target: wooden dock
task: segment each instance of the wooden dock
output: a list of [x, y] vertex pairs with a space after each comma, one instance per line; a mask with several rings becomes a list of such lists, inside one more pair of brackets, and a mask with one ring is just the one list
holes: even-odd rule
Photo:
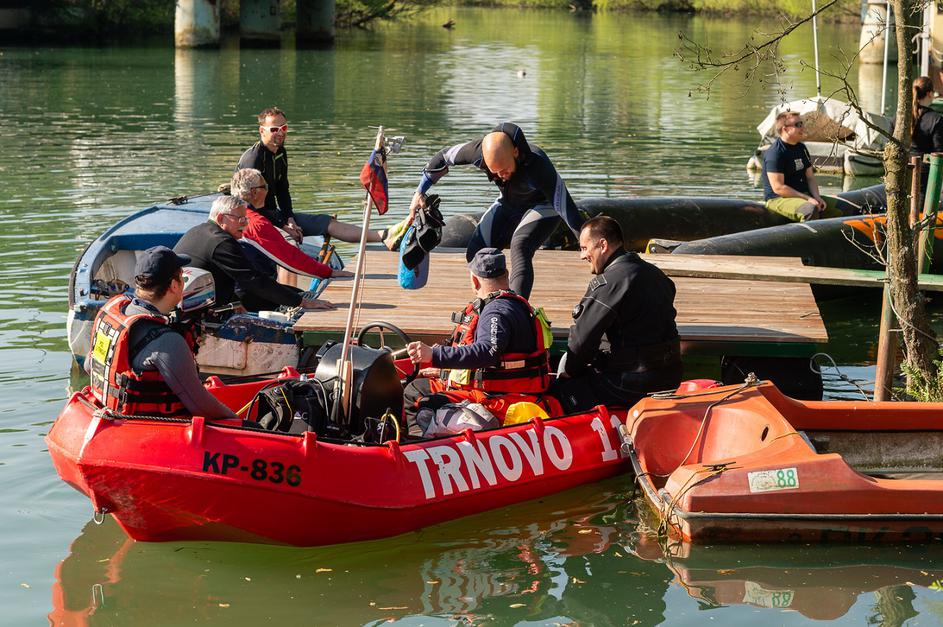
[[[678, 291], [675, 303], [684, 352], [735, 352], [739, 354], [773, 356], [808, 356], [816, 345], [827, 341], [827, 334], [809, 284], [755, 279], [765, 271], [795, 275], [804, 267], [798, 258], [730, 257], [681, 255], [644, 255], [647, 260], [663, 268], [675, 281]], [[413, 338], [429, 342], [439, 341], [451, 332], [450, 312], [461, 309], [473, 296], [463, 253], [433, 253], [429, 281], [423, 289], [409, 292], [398, 285], [396, 253], [371, 250], [367, 253], [366, 277], [361, 308], [355, 319], [355, 330], [370, 321], [383, 320], [398, 326]], [[591, 275], [589, 265], [574, 252], [539, 250], [535, 258], [535, 282], [531, 300], [534, 306], [543, 306], [552, 322], [555, 337], [564, 343], [572, 322], [571, 310], [584, 294]], [[344, 330], [352, 281], [333, 281], [322, 297], [338, 306], [337, 310], [305, 313], [294, 327], [314, 340], [328, 336], [336, 338]], [[733, 277], [739, 265], [746, 278], [705, 278], [683, 275], [698, 272], [703, 274], [712, 262]]]

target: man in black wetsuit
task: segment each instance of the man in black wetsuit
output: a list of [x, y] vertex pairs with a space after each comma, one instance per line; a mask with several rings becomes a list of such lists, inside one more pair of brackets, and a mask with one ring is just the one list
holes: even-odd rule
[[248, 224], [247, 209], [242, 200], [229, 196], [221, 196], [214, 201], [208, 221], [194, 227], [185, 233], [173, 249], [192, 258], [192, 266], [206, 270], [213, 274], [216, 290], [216, 303], [222, 306], [239, 300], [249, 311], [272, 310], [280, 306], [301, 307], [308, 309], [333, 309], [330, 302], [314, 299], [299, 289], [278, 283], [273, 277], [258, 268], [247, 258], [243, 248], [237, 241]]
[[443, 149], [430, 160], [423, 172], [421, 180], [410, 206], [410, 216], [414, 215], [417, 207], [425, 205], [425, 196], [431, 186], [446, 175], [452, 165], [473, 165], [482, 170], [500, 191], [500, 196], [484, 214], [467, 248], [466, 257], [470, 261], [477, 251], [485, 247], [510, 248], [511, 265], [510, 288], [525, 298], [529, 297], [534, 279], [532, 259], [535, 252], [552, 233], [562, 219], [576, 235], [582, 223], [582, 218], [562, 179], [543, 150], [528, 143], [522, 130], [514, 124], [505, 122], [495, 127], [491, 133], [472, 141]]
[[573, 309], [574, 325], [570, 328], [567, 349], [558, 372], [558, 377], [550, 391], [568, 412], [585, 410], [599, 404], [628, 407], [650, 392], [676, 388], [681, 381], [682, 369], [679, 338], [675, 321], [676, 313], [674, 307], [675, 285], [661, 270], [623, 248], [623, 236], [619, 223], [607, 216], [595, 216], [583, 225], [580, 235], [581, 258], [589, 262], [594, 275], [582, 300]]
[[[250, 168], [259, 170], [265, 179], [268, 190], [264, 206], [255, 209], [275, 225], [288, 233], [299, 243], [305, 236], [328, 235], [346, 242], [360, 242], [361, 228], [352, 224], [341, 222], [327, 214], [294, 214], [288, 179], [288, 157], [284, 145], [288, 130], [287, 120], [283, 111], [276, 107], [269, 107], [260, 112], [258, 117], [260, 140], [242, 154], [235, 171]], [[408, 225], [405, 220], [386, 229], [368, 231], [367, 241], [374, 243], [383, 242], [391, 251], [397, 247]]]

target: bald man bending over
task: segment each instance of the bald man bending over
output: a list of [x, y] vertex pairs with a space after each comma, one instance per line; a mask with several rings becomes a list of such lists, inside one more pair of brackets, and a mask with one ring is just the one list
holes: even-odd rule
[[556, 228], [561, 218], [576, 236], [579, 232], [583, 221], [565, 184], [548, 157], [539, 147], [528, 144], [521, 129], [512, 123], [505, 122], [494, 128], [492, 132], [479, 139], [444, 149], [434, 156], [423, 171], [421, 181], [409, 207], [412, 216], [419, 206], [425, 206], [425, 194], [454, 165], [473, 165], [482, 170], [500, 191], [499, 197], [484, 214], [467, 247], [466, 256], [469, 262], [478, 250], [487, 247], [502, 249], [510, 248], [510, 289], [528, 299], [534, 280], [532, 259], [535, 252]]

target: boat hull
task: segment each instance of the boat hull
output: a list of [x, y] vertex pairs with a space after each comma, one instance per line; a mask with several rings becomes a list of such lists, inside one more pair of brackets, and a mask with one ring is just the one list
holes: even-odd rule
[[[630, 445], [630, 456], [646, 499], [668, 532], [687, 541], [701, 543], [768, 541], [846, 542], [923, 541], [943, 537], [943, 465], [934, 450], [939, 447], [941, 403], [800, 402], [784, 396], [770, 383], [752, 387], [732, 386], [683, 398], [642, 400], [631, 412], [624, 435]], [[889, 443], [888, 450], [907, 450], [909, 457], [856, 454], [853, 449], [863, 441], [860, 435], [877, 433]], [[852, 443], [847, 453], [817, 451], [811, 442], [839, 442], [845, 439]], [[894, 474], [902, 466], [910, 474]]]
[[[624, 472], [629, 465], [619, 446], [615, 429], [623, 417], [601, 407], [585, 414], [531, 422], [495, 430], [409, 444], [357, 445], [320, 441], [314, 432], [295, 435], [244, 429], [195, 417], [189, 421], [110, 420], [94, 414], [85, 392], [74, 394], [46, 437], [50, 453], [60, 477], [90, 497], [96, 511], [111, 513], [131, 538], [149, 541], [182, 540], [218, 540], [311, 546], [388, 537], [437, 523], [539, 497]], [[228, 404], [236, 407], [251, 398], [258, 385], [217, 386], [209, 388]]]

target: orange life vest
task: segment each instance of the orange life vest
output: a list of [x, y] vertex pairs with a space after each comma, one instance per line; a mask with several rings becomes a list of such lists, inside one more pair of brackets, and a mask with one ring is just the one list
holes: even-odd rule
[[[95, 320], [93, 327], [92, 349], [89, 355], [91, 382], [90, 386], [96, 400], [104, 407], [124, 415], [145, 415], [176, 416], [188, 413], [185, 407], [156, 370], [135, 371], [131, 366], [130, 330], [135, 323], [148, 320], [163, 325], [167, 324], [166, 318], [156, 315], [144, 314], [128, 315], [124, 312], [132, 299], [124, 294], [112, 298], [103, 306]], [[155, 337], [166, 330], [155, 326]]]
[[539, 394], [546, 391], [550, 382], [549, 352], [546, 345], [543, 324], [526, 299], [510, 290], [491, 293], [485, 299], [478, 299], [467, 305], [464, 311], [453, 314], [453, 320], [457, 325], [452, 334], [452, 346], [469, 345], [473, 343], [481, 312], [486, 305], [496, 298], [508, 298], [517, 300], [525, 305], [533, 322], [536, 350], [530, 353], [504, 353], [497, 365], [472, 371], [464, 370], [448, 370], [448, 387], [454, 389], [477, 389], [487, 393], [504, 394], [510, 393]]

